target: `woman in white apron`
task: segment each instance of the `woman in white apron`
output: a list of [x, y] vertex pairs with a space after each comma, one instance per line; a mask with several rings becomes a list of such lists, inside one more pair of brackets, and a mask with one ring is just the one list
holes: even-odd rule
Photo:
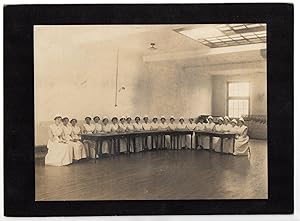
[[[211, 116], [210, 115], [207, 119], [208, 122], [205, 125], [205, 131], [209, 131], [210, 132], [214, 130], [215, 124], [213, 121], [213, 117]], [[207, 150], [208, 149], [210, 149], [210, 137], [208, 136], [203, 136], [203, 148]]]
[[[143, 117], [144, 122], [142, 123], [142, 127], [144, 131], [150, 131], [151, 127], [151, 123], [149, 122], [149, 118], [147, 115]], [[150, 150], [152, 148], [151, 145], [151, 137], [149, 136], [145, 137], [143, 139], [143, 145], [146, 150]]]
[[[186, 147], [186, 135], [179, 135], [178, 137], [179, 141], [178, 142], [179, 146], [178, 149], [185, 149]], [[182, 130], [186, 130], [187, 128], [187, 126], [185, 122], [184, 123], [184, 118], [182, 117], [179, 118], [179, 123], [177, 124], [177, 128], [175, 129]]]
[[[125, 133], [126, 131], [126, 127], [125, 118], [123, 115], [120, 119], [120, 122], [118, 126], [119, 127], [118, 131], [122, 133]], [[127, 152], [127, 142], [126, 138], [121, 138], [120, 141], [120, 153], [124, 153]]]
[[72, 135], [72, 127], [73, 126], [69, 125], [69, 119], [66, 117], [64, 117], [62, 121], [63, 121], [63, 126], [62, 124], [63, 132], [63, 139], [73, 147], [73, 159], [78, 160], [83, 159], [81, 158], [86, 158], [86, 152], [83, 144], [78, 140], [73, 140]]
[[[205, 131], [206, 127], [205, 128], [204, 118], [200, 116], [199, 118], [199, 122], [196, 125], [196, 126], [195, 130], [200, 131]], [[203, 148], [203, 141], [204, 137], [202, 136], [198, 136], [197, 139], [197, 149], [198, 147]]]
[[94, 121], [95, 129], [94, 133], [101, 133], [102, 131], [102, 126], [100, 122], [100, 117], [99, 116], [95, 116], [93, 119]]
[[247, 134], [248, 130], [247, 126], [245, 126], [243, 117], [238, 120], [238, 123], [237, 134], [235, 144], [235, 149], [233, 154], [236, 155], [244, 155], [248, 156], [249, 152], [250, 152], [248, 143], [249, 141], [249, 137]]
[[[86, 151], [88, 157], [93, 158], [95, 157], [95, 154], [96, 142], [91, 140], [84, 140], [83, 143], [85, 147]], [[85, 122], [82, 127], [82, 133], [85, 134], [91, 134], [95, 132], [95, 125], [91, 123], [91, 117], [86, 117], [85, 120]]]
[[[110, 126], [108, 117], [105, 116], [102, 120], [103, 125], [102, 126], [102, 132], [105, 133], [111, 133], [112, 129], [111, 124]], [[105, 154], [112, 154], [111, 149], [112, 145], [111, 147], [111, 140], [103, 140], [102, 145], [102, 153]]]
[[64, 142], [63, 137], [62, 139], [63, 131], [61, 121], [62, 120], [61, 116], [55, 116], [54, 120], [55, 122], [54, 124], [50, 125], [48, 133], [49, 134], [49, 138], [47, 146], [48, 150], [48, 152], [45, 158], [45, 165], [60, 166], [71, 164], [73, 159], [73, 150], [72, 146]]
[[[187, 129], [190, 131], [194, 131], [196, 128], [196, 123], [194, 122], [194, 118], [190, 117], [189, 120], [189, 122], [187, 124]], [[192, 142], [191, 144], [191, 135], [187, 135], [187, 139], [186, 137], [187, 141], [186, 140], [187, 144], [187, 148], [191, 148], [190, 149], [194, 147], [195, 143], [195, 139], [193, 135]]]
[[[151, 127], [151, 131], [158, 131], [159, 127], [159, 124], [157, 123], [158, 119], [155, 115], [152, 120]], [[159, 136], [152, 136], [153, 147], [154, 149], [158, 149], [160, 147], [160, 143], [159, 143], [160, 141]]]
[[[223, 142], [223, 152], [226, 153], [233, 153], [233, 141], [232, 137], [231, 139], [229, 138], [225, 138]], [[223, 129], [224, 133], [231, 132], [232, 128], [232, 126], [230, 122], [230, 118], [227, 116], [225, 116], [224, 119]]]
[[[214, 151], [219, 152], [221, 152], [221, 138], [217, 137], [213, 137], [213, 147]], [[222, 133], [224, 132], [223, 125], [224, 119], [221, 117], [219, 117], [218, 120], [218, 124], [215, 125], [214, 130], [214, 131]]]
[[[135, 139], [135, 151], [138, 152], [142, 151], [143, 149], [143, 138], [139, 136], [137, 136], [133, 139]], [[135, 123], [133, 124], [134, 130], [134, 131], [138, 132], [143, 130], [142, 124], [140, 122], [140, 118], [141, 117], [137, 116], [135, 118]]]
[[[166, 124], [166, 118], [163, 116], [162, 115], [160, 121], [162, 122], [159, 125], [159, 130], [165, 131], [169, 130], [169, 126], [167, 122]], [[163, 138], [162, 143], [162, 147], [165, 148], [169, 149], [170, 147], [170, 137], [169, 135], [165, 135]]]
[[[169, 128], [169, 130], [174, 131], [176, 130], [177, 126], [175, 122], [175, 120], [174, 116], [171, 116], [170, 118], [170, 122], [168, 126]], [[170, 148], [172, 149], [176, 149], [177, 147], [176, 136], [172, 135], [170, 137]]]
[[[127, 116], [126, 121], [126, 125], [125, 123], [126, 127], [126, 132], [134, 132], [134, 127], [132, 123], [132, 120], [130, 116]], [[130, 152], [134, 152], [133, 141], [131, 138], [129, 141], [130, 142], [129, 145]]]
[[[119, 131], [118, 119], [115, 115], [111, 120], [112, 121], [111, 128], [111, 132], [116, 133], [120, 132]], [[113, 140], [112, 145], [112, 150], [113, 154], [118, 154], [119, 152], [119, 139], [113, 139], [112, 142]]]
[[74, 151], [74, 155], [78, 155], [75, 157], [73, 158], [79, 158], [81, 155], [81, 158], [85, 158], [87, 157], [86, 150], [84, 147], [83, 143], [81, 141], [81, 136], [80, 138], [81, 132], [81, 131], [80, 127], [75, 124], [77, 124], [77, 120], [75, 119], [73, 119], [70, 121], [72, 130], [71, 135], [71, 139], [72, 137], [73, 142], [77, 142], [81, 144], [82, 146], [81, 152], [79, 152], [79, 151], [75, 153]]

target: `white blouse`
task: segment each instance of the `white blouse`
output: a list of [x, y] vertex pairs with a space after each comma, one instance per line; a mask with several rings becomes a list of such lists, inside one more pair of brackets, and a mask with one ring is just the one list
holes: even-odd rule
[[95, 130], [95, 125], [93, 124], [85, 124], [87, 123], [83, 124], [83, 126], [87, 134], [90, 134], [94, 132]]
[[72, 132], [72, 127], [69, 125], [62, 125], [63, 132], [63, 136], [64, 140], [69, 141], [73, 138], [71, 136]]
[[169, 128], [169, 125], [166, 123], [160, 123], [159, 126], [159, 128], [165, 130]]
[[147, 131], [151, 129], [151, 123], [147, 122], [149, 123], [142, 123], [142, 125], [143, 129]]
[[79, 126], [75, 125], [76, 126], [71, 126], [72, 130], [72, 134], [71, 135], [73, 139], [80, 139], [81, 130]]
[[118, 124], [111, 124], [111, 131], [113, 132], [117, 132], [119, 128]]
[[153, 123], [155, 122], [151, 123], [151, 130], [158, 130], [159, 128], [159, 124], [157, 123]]
[[99, 123], [95, 123], [95, 132], [98, 133], [102, 132], [102, 125]]
[[130, 131], [134, 131], [134, 127], [132, 123], [126, 123], [126, 130]]
[[187, 124], [187, 128], [191, 131], [195, 130], [196, 126], [197, 126], [196, 123], [192, 122], [194, 123], [189, 123]]
[[206, 122], [205, 127], [207, 131], [212, 131], [215, 126], [215, 123], [211, 122], [213, 123], [207, 123]]
[[175, 123], [169, 123], [169, 125], [168, 125], [171, 130], [176, 130], [177, 127]]
[[124, 123], [119, 123], [118, 127], [119, 125], [119, 129], [122, 133], [123, 132], [126, 130], [126, 124]]
[[206, 129], [206, 127], [204, 123], [198, 123], [196, 126], [196, 130], [202, 131]]
[[63, 130], [61, 125], [52, 124], [51, 126], [50, 124], [49, 131], [49, 137], [51, 141], [56, 142], [60, 142], [62, 140]]
[[141, 123], [134, 123], [133, 126], [135, 130], [142, 130], [143, 128]]
[[177, 125], [177, 129], [186, 129], [187, 127], [188, 126], [184, 123], [178, 123]]
[[103, 125], [102, 127], [102, 131], [107, 133], [112, 131], [112, 128], [110, 124], [106, 124], [108, 125]]

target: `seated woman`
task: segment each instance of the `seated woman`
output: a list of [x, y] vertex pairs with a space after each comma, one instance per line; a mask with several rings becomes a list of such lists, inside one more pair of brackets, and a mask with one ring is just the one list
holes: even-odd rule
[[69, 125], [69, 120], [66, 116], [62, 119], [63, 123], [62, 127], [63, 131], [63, 139], [66, 143], [70, 144], [73, 148], [73, 159], [78, 160], [83, 159], [81, 158], [86, 158], [86, 151], [83, 144], [78, 140], [74, 140], [72, 137], [72, 131], [73, 129], [71, 125]]
[[[176, 130], [177, 126], [175, 122], [175, 120], [174, 116], [171, 116], [170, 118], [170, 122], [168, 126], [169, 128], [169, 130], [174, 131]], [[172, 149], [176, 149], [177, 147], [176, 136], [171, 135], [170, 138], [170, 148]]]
[[[138, 136], [134, 138], [135, 140], [135, 151], [138, 152], [142, 151], [143, 149], [143, 139], [142, 137], [138, 137]], [[141, 117], [137, 116], [135, 118], [135, 123], [133, 124], [134, 130], [138, 132], [138, 131], [142, 131], [143, 129], [142, 124], [140, 122], [140, 118]]]
[[63, 131], [61, 124], [61, 120], [62, 120], [61, 116], [56, 115], [54, 119], [55, 123], [51, 125], [50, 125], [48, 133], [49, 137], [48, 144], [47, 143], [48, 152], [45, 158], [45, 165], [60, 166], [71, 164], [73, 159], [73, 150], [72, 146], [64, 142], [63, 137], [62, 139]]
[[[185, 149], [186, 147], [186, 135], [179, 135], [177, 139], [179, 139], [178, 144], [179, 144], [178, 149]], [[184, 123], [184, 118], [182, 117], [179, 118], [179, 123], [177, 124], [177, 128], [175, 129], [182, 130], [186, 130], [187, 128], [187, 126], [185, 122]]]
[[[205, 131], [206, 127], [205, 128], [204, 118], [200, 116], [198, 121], [199, 121], [196, 125], [196, 126], [195, 130], [200, 131]], [[197, 149], [198, 147], [203, 148], [203, 136], [198, 136], [196, 140], [197, 140], [197, 145], [196, 143]]]
[[[151, 126], [150, 130], [153, 131], [157, 131], [159, 128], [159, 124], [157, 123], [158, 119], [155, 115], [152, 120]], [[155, 149], [159, 149], [160, 147], [160, 140], [159, 136], [152, 136], [153, 148]]]
[[[210, 115], [207, 119], [208, 122], [205, 125], [205, 131], [213, 131], [215, 126], [215, 123], [213, 121], [213, 117], [211, 116]], [[202, 142], [203, 140], [203, 148], [206, 149], [210, 149], [210, 137], [208, 136], [204, 136]]]
[[82, 158], [86, 158], [87, 157], [86, 150], [80, 140], [81, 140], [80, 134], [81, 136], [81, 131], [80, 127], [75, 124], [77, 124], [77, 120], [75, 119], [73, 119], [70, 121], [72, 130], [71, 136], [73, 141], [76, 142], [80, 142], [83, 146], [83, 150], [82, 148], [81, 152], [73, 153], [78, 154], [78, 158], [81, 155]]
[[[132, 123], [132, 120], [130, 116], [127, 116], [126, 121], [126, 125], [125, 123], [126, 127], [126, 132], [132, 132], [134, 131], [134, 127]], [[129, 143], [130, 151], [130, 152], [134, 152], [133, 142], [134, 141], [130, 139]]]
[[[86, 151], [88, 157], [94, 158], [95, 156], [95, 154], [96, 142], [91, 140], [84, 140], [83, 143], [85, 147]], [[82, 127], [82, 133], [85, 134], [91, 134], [95, 132], [95, 125], [91, 123], [91, 117], [86, 117], [85, 120], [85, 122]]]
[[[120, 122], [118, 126], [118, 131], [122, 133], [124, 133], [126, 131], [126, 127], [125, 118], [123, 115], [120, 119]], [[120, 141], [120, 153], [124, 153], [127, 152], [127, 140], [125, 138], [121, 138]]]
[[249, 141], [249, 136], [247, 135], [248, 129], [248, 127], [244, 124], [244, 120], [243, 118], [239, 118], [238, 123], [237, 133], [235, 143], [234, 155], [243, 155], [248, 156], [249, 153], [250, 155], [250, 151], [248, 143]]
[[[151, 127], [151, 122], [150, 124], [149, 119], [147, 115], [145, 115], [143, 119], [145, 121], [142, 123], [142, 127], [144, 131], [150, 131]], [[145, 137], [143, 139], [143, 146], [146, 147], [144, 148], [148, 150], [152, 148], [151, 145], [151, 137], [149, 136]]]
[[[227, 138], [225, 138], [223, 142], [223, 152], [226, 153], [233, 153], [233, 139]], [[224, 119], [223, 130], [226, 134], [226, 132], [231, 132], [232, 128], [232, 124], [230, 122], [230, 118], [227, 116], [225, 116]]]
[[[217, 137], [213, 137], [213, 147], [214, 151], [219, 152], [221, 152], [221, 138]], [[221, 117], [219, 117], [218, 120], [218, 124], [215, 125], [214, 130], [214, 131], [219, 132], [224, 132], [224, 124], [223, 126], [224, 119]]]
[[[169, 126], [167, 122], [166, 124], [166, 118], [163, 116], [162, 115], [160, 121], [162, 122], [159, 125], [159, 130], [160, 130], [164, 131], [169, 130]], [[166, 136], [162, 137], [162, 144], [161, 146], [165, 148], [169, 148], [170, 146], [170, 136], [168, 135], [164, 135]]]
[[[111, 120], [112, 124], [111, 125], [111, 132], [115, 132], [113, 133], [119, 132], [118, 118], [115, 115]], [[114, 154], [118, 154], [119, 152], [119, 139], [112, 139], [112, 149], [113, 147], [112, 153]]]
[[[109, 140], [104, 140], [102, 143], [102, 153], [105, 154], [111, 154], [112, 152], [111, 148], [112, 146], [111, 141]], [[109, 121], [108, 117], [105, 116], [102, 120], [103, 125], [102, 126], [102, 132], [106, 133], [110, 133], [112, 130], [112, 128], [110, 124], [109, 125]]]
[[100, 122], [100, 117], [96, 116], [93, 118], [95, 127], [94, 133], [101, 133], [102, 131], [102, 126]]
[[[194, 122], [194, 118], [190, 117], [189, 120], [189, 122], [187, 124], [187, 129], [191, 131], [194, 131], [196, 128], [196, 123]], [[191, 135], [187, 135], [187, 147], [191, 149], [195, 144], [195, 139], [193, 136], [192, 140], [192, 144], [191, 141]]]

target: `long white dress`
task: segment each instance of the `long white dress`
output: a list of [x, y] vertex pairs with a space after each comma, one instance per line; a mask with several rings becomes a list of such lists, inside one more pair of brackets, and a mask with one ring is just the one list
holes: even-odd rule
[[[161, 140], [159, 136], [153, 136], [152, 140], [153, 142], [153, 148], [155, 149], [160, 148], [160, 142]], [[156, 123], [152, 122], [151, 125], [151, 130], [154, 131], [158, 131], [159, 127], [159, 125], [156, 121]]]
[[[203, 136], [202, 143], [203, 141], [203, 148], [206, 149], [210, 149], [210, 140], [209, 136]], [[205, 130], [208, 131], [213, 131], [214, 126], [215, 128], [215, 123], [213, 122], [209, 123], [206, 123], [205, 126]]]
[[[193, 135], [192, 142], [191, 144], [191, 135], [187, 135], [186, 138], [187, 136], [186, 140], [187, 138], [186, 142], [187, 144], [187, 148], [188, 148], [192, 149], [190, 148], [194, 147], [195, 143], [195, 138]], [[195, 130], [197, 125], [195, 124], [197, 123], [191, 122], [193, 123], [188, 122], [190, 123], [187, 123], [187, 129], [191, 131], [194, 131]]]
[[[196, 130], [199, 131], [205, 131], [206, 127], [204, 123], [200, 123], [200, 121], [196, 126]], [[203, 148], [203, 143], [204, 137], [202, 136], [198, 136], [197, 142], [196, 146], [197, 145], [198, 148], [199, 146]]]
[[102, 125], [100, 123], [96, 123], [94, 124], [95, 126], [95, 131], [93, 132], [97, 133], [101, 133], [102, 131]]
[[86, 158], [87, 156], [86, 149], [85, 149], [83, 144], [80, 140], [81, 136], [80, 138], [81, 130], [79, 126], [75, 125], [76, 126], [71, 126], [72, 130], [71, 136], [73, 140], [79, 140], [76, 142], [80, 142], [83, 146], [82, 146], [83, 148], [81, 154], [82, 158]]
[[[88, 140], [84, 140], [83, 143], [85, 147], [86, 151], [88, 157], [94, 158], [95, 157], [95, 153], [96, 143], [95, 141]], [[95, 125], [93, 124], [85, 124], [87, 123], [83, 124], [83, 133], [90, 134], [94, 133], [95, 129]]]
[[[151, 137], [149, 136], [145, 137], [144, 136], [143, 142], [143, 146], [148, 149], [152, 149], [151, 142]], [[151, 127], [151, 123], [147, 122], [149, 123], [144, 123], [146, 122], [142, 123], [142, 127], [144, 131], [150, 131]]]
[[[143, 147], [143, 138], [138, 136], [134, 138], [135, 140], [135, 148], [136, 152], [138, 152], [142, 151]], [[134, 130], [137, 131], [142, 131], [143, 129], [142, 124], [140, 123], [135, 123], [137, 122], [133, 123]]]
[[[217, 137], [213, 137], [213, 149], [217, 152], [221, 152], [221, 138]], [[216, 124], [215, 127], [215, 131], [218, 132], [224, 132], [224, 128], [223, 124], [219, 125], [221, 124]]]
[[[159, 130], [166, 131], [170, 129], [169, 126], [169, 124], [165, 122], [166, 123], [162, 123], [162, 121], [159, 125]], [[170, 136], [168, 135], [166, 135], [164, 136], [165, 142], [162, 144], [165, 145], [164, 148], [170, 148]]]
[[86, 158], [86, 151], [83, 144], [79, 141], [73, 141], [72, 134], [73, 127], [69, 125], [62, 125], [63, 131], [63, 139], [73, 147], [73, 159], [78, 160], [83, 159], [81, 158]]
[[[135, 131], [134, 130], [134, 127], [132, 123], [127, 123], [125, 124], [126, 128], [126, 131], [131, 132]], [[129, 142], [130, 152], [134, 152], [134, 148], [133, 145], [134, 143], [132, 139], [129, 140], [130, 144]]]
[[52, 124], [49, 128], [49, 138], [47, 146], [48, 150], [48, 152], [45, 158], [45, 163], [46, 165], [59, 166], [67, 165], [72, 163], [73, 157], [73, 149], [71, 145], [64, 143], [62, 143], [62, 140], [63, 130], [61, 125]]
[[[178, 148], [180, 149], [184, 147], [185, 149], [186, 145], [186, 135], [180, 135], [178, 136], [179, 142], [178, 140], [179, 146]], [[182, 130], [187, 129], [187, 125], [184, 123], [180, 123], [180, 121], [177, 125], [177, 129]]]
[[[125, 138], [121, 138], [120, 141], [120, 150], [121, 154], [123, 152], [127, 152], [127, 140]], [[124, 123], [119, 123], [119, 132], [125, 133], [124, 132], [126, 131], [126, 124]]]
[[[176, 141], [177, 137], [172, 135], [170, 137], [170, 144], [171, 148], [176, 149], [177, 147], [177, 143]], [[175, 122], [171, 123], [171, 121], [168, 125], [170, 130], [173, 131], [175, 131], [177, 127], [176, 123]]]
[[235, 143], [235, 149], [233, 154], [236, 155], [248, 155], [249, 145], [248, 147], [249, 137], [247, 134], [248, 130], [247, 126], [243, 125], [242, 126], [237, 128], [237, 137]]
[[[112, 145], [110, 140], [104, 140], [102, 143], [102, 152], [103, 154], [107, 154], [110, 153], [111, 145]], [[102, 128], [102, 132], [107, 133], [108, 133], [112, 132], [112, 128], [110, 124], [109, 124], [104, 125], [103, 123]]]
[[[118, 140], [116, 139], [114, 139], [114, 142], [116, 142], [111, 144], [113, 145], [114, 143], [114, 146], [112, 146], [113, 153], [116, 154], [116, 150], [117, 152], [119, 147]], [[112, 122], [111, 127], [111, 132], [116, 133], [119, 131], [119, 127], [118, 124], [113, 124]]]
[[[223, 142], [223, 152], [226, 153], [233, 153], [233, 142], [234, 138], [225, 138]], [[229, 124], [224, 124], [223, 126], [223, 130], [225, 133], [228, 132], [233, 132], [234, 130], [234, 134], [236, 130], [232, 127], [232, 125], [228, 123]]]

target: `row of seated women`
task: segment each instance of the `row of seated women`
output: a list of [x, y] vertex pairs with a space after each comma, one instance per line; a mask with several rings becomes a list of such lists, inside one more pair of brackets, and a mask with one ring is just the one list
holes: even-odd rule
[[[247, 128], [242, 117], [238, 121], [234, 119], [230, 121], [229, 117], [219, 118], [217, 125], [213, 120], [212, 116], [207, 117], [207, 119], [200, 117], [197, 124], [194, 122], [194, 118], [189, 118], [187, 124], [182, 116], [179, 118], [179, 122], [175, 124], [175, 118], [171, 116], [168, 124], [166, 118], [162, 116], [159, 123], [158, 117], [153, 117], [151, 122], [148, 116], [144, 116], [142, 123], [140, 117], [136, 116], [133, 123], [130, 116], [118, 118], [113, 116], [110, 123], [108, 117], [103, 117], [101, 122], [100, 117], [95, 116], [92, 123], [92, 117], [86, 117], [85, 122], [81, 127], [77, 126], [77, 119], [71, 119], [70, 123], [67, 117], [56, 116], [54, 119], [55, 123], [51, 125], [49, 131], [48, 152], [45, 159], [45, 164], [57, 166], [67, 165], [73, 162], [73, 160], [79, 160], [88, 157], [99, 157], [95, 154], [96, 146], [96, 142], [89, 140], [80, 141], [80, 135], [84, 134], [141, 131], [172, 130], [209, 131], [236, 133], [234, 151], [233, 148], [233, 139], [225, 139], [223, 142], [223, 152], [227, 153], [231, 153], [235, 155], [247, 155], [249, 150], [248, 145], [249, 138], [247, 135]], [[135, 137], [135, 149], [133, 146], [133, 140], [129, 145], [131, 151], [139, 152], [146, 149], [147, 150], [162, 148], [162, 143], [164, 143], [164, 148], [170, 149], [172, 147], [178, 149], [190, 148], [195, 145], [204, 149], [211, 149], [217, 152], [221, 152], [221, 143], [220, 138], [214, 136], [212, 148], [210, 145], [210, 139], [206, 136], [202, 136], [197, 139], [193, 137], [191, 142], [190, 135], [181, 135], [173, 139], [168, 135], [163, 136], [158, 136], [148, 137]], [[111, 154], [113, 150], [111, 140], [104, 140], [101, 147], [102, 154]], [[127, 152], [127, 140], [120, 138], [118, 145], [119, 152]], [[96, 151], [99, 153], [99, 149]]]

